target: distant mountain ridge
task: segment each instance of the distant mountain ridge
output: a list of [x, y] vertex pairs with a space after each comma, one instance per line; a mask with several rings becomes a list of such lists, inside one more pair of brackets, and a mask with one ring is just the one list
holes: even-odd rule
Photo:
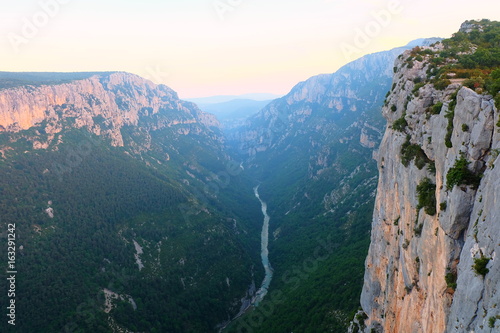
[[[124, 146], [121, 130], [124, 126], [137, 126], [141, 118], [154, 116], [169, 115], [158, 122], [156, 127], [173, 126], [183, 124], [188, 132], [192, 130], [199, 131], [198, 125], [207, 128], [218, 128], [218, 122], [213, 116], [202, 112], [193, 103], [181, 101], [173, 90], [163, 85], [157, 85], [136, 75], [120, 72], [108, 73], [42, 73], [25, 75], [20, 73], [19, 77], [39, 79], [36, 86], [26, 85], [1, 90], [0, 111], [0, 129], [15, 132], [28, 129], [37, 124], [45, 123], [49, 140], [41, 145], [47, 146], [57, 133], [63, 129], [61, 125], [65, 119], [72, 119], [74, 128], [86, 127], [92, 133], [109, 137], [115, 146]], [[49, 83], [56, 78], [62, 80], [55, 84]]]
[[[284, 130], [291, 130], [295, 127], [303, 127], [303, 122], [328, 113], [336, 114], [340, 117], [348, 111], [354, 112], [358, 111], [366, 113], [369, 108], [371, 113], [382, 125], [383, 121], [379, 114], [378, 109], [385, 93], [385, 89], [392, 79], [394, 59], [405, 50], [412, 48], [417, 43], [431, 44], [441, 39], [437, 38], [413, 40], [406, 46], [364, 56], [344, 66], [332, 74], [322, 74], [314, 76], [305, 81], [299, 83], [286, 95], [273, 101], [257, 114], [248, 120], [248, 124], [242, 127], [235, 135], [241, 135], [235, 142], [240, 142], [239, 151], [251, 155], [264, 150], [273, 145], [284, 133], [273, 135], [284, 125], [289, 124], [293, 126]], [[255, 133], [255, 128], [266, 133]], [[384, 88], [377, 90], [376, 86]]]

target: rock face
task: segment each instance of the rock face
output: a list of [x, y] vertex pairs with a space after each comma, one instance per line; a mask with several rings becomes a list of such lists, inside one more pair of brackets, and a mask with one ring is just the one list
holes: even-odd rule
[[[290, 150], [291, 146], [286, 143], [288, 138], [313, 132], [318, 134], [318, 138], [307, 138], [307, 146], [319, 147], [333, 140], [340, 140], [345, 142], [355, 140], [361, 143], [364, 147], [373, 148], [380, 140], [381, 136], [380, 129], [383, 125], [383, 120], [380, 116], [380, 106], [385, 92], [391, 81], [394, 59], [411, 46], [406, 46], [365, 56], [346, 65], [333, 74], [323, 74], [312, 77], [305, 81], [298, 84], [285, 96], [273, 101], [257, 114], [249, 118], [247, 123], [230, 136], [230, 140], [238, 147], [239, 152], [252, 158], [264, 152], [274, 149], [279, 151]], [[420, 45], [440, 40], [438, 38], [414, 41]], [[319, 164], [313, 167], [322, 167]]]
[[[498, 292], [500, 277], [500, 266], [495, 252], [500, 248], [500, 226], [498, 222], [500, 215], [500, 170], [497, 165], [500, 145], [497, 124], [499, 115], [491, 96], [479, 94], [456, 81], [443, 90], [438, 90], [431, 83], [414, 87], [426, 78], [429, 64], [425, 55], [422, 61], [414, 60], [409, 67], [407, 59], [412, 53], [407, 51], [396, 62], [393, 88], [383, 109], [383, 115], [389, 122], [377, 155], [380, 176], [378, 186], [372, 225], [371, 243], [366, 263], [364, 286], [361, 298], [362, 307], [367, 316], [365, 332], [445, 332], [491, 332], [496, 316], [500, 314]], [[483, 175], [478, 185], [447, 185], [447, 174], [459, 159], [465, 159], [471, 172], [476, 175]], [[427, 179], [436, 187], [427, 194], [435, 196], [435, 205], [428, 211], [420, 205], [417, 187]], [[489, 258], [486, 267], [490, 271], [483, 277], [472, 267], [479, 258]], [[409, 145], [418, 153], [408, 162]], [[441, 44], [428, 48], [438, 52]], [[446, 138], [448, 130], [451, 135], [448, 144]], [[454, 107], [454, 116], [447, 115]]]
[[[117, 72], [98, 74], [89, 78], [56, 85], [24, 86], [0, 90], [0, 129], [12, 132], [17, 132], [28, 129], [36, 125], [44, 124], [45, 131], [49, 136], [48, 142], [34, 142], [34, 148], [46, 148], [55, 135], [62, 130], [64, 121], [71, 121], [71, 126], [77, 128], [86, 128], [95, 134], [110, 138], [114, 146], [124, 146], [121, 129], [125, 126], [138, 124], [141, 116], [152, 116], [158, 114], [167, 114], [169, 119], [156, 123], [160, 128], [182, 124], [192, 127], [198, 125], [204, 127], [218, 126], [217, 120], [211, 115], [202, 112], [192, 103], [181, 101], [173, 90], [163, 85], [156, 85], [149, 81], [132, 74]], [[185, 133], [190, 129], [179, 130]]]

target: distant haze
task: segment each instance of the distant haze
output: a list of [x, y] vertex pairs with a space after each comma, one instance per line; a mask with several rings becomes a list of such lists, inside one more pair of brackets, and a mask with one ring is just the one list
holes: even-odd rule
[[194, 98], [182, 98], [185, 100], [193, 102], [199, 104], [209, 104], [229, 102], [230, 101], [240, 99], [246, 100], [263, 101], [271, 100], [282, 97], [282, 95], [273, 94], [269, 93], [247, 93], [249, 94], [235, 95], [224, 95], [204, 97]]
[[215, 115], [220, 122], [223, 128], [227, 130], [237, 127], [243, 124], [247, 118], [257, 113], [273, 100], [282, 96], [266, 93], [256, 93], [252, 94], [248, 94], [232, 96], [228, 95], [224, 96], [216, 96], [201, 98], [185, 99], [187, 100], [196, 103], [201, 110]]
[[424, 37], [449, 37], [466, 19], [498, 19], [500, 4], [499, 0], [484, 0], [476, 3], [464, 0], [422, 1], [388, 0], [300, 0], [278, 1], [252, 0], [200, 0], [178, 1], [153, 0], [101, 1], [26, 0], [22, 1], [4, 1], [0, 3], [0, 57], [3, 71], [79, 72], [84, 71], [121, 71], [130, 72], [166, 85], [178, 92], [181, 98], [223, 95], [238, 95], [254, 91], [263, 91], [275, 94], [285, 94], [298, 82], [320, 73], [332, 73], [345, 64], [366, 54], [405, 45], [411, 40]]

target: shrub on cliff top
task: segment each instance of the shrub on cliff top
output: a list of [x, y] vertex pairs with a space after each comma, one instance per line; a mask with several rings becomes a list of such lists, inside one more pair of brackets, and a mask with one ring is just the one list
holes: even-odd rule
[[451, 84], [451, 81], [448, 79], [441, 79], [437, 81], [434, 84], [435, 89], [439, 90], [443, 90]]

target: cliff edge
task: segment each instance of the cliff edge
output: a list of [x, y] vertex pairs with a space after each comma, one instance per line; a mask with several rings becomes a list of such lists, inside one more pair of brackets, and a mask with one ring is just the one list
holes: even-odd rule
[[500, 204], [500, 170], [498, 156], [500, 152], [499, 116], [500, 62], [498, 43], [493, 41], [500, 39], [500, 23], [483, 20], [465, 22], [453, 38], [428, 46], [406, 51], [395, 63], [392, 89], [388, 94], [383, 111], [388, 125], [377, 155], [378, 166], [380, 175], [373, 218], [371, 239], [361, 300], [362, 310], [356, 317], [350, 331], [381, 332], [492, 332], [500, 328], [500, 310], [497, 292], [500, 287], [500, 266], [495, 252], [500, 250]]

